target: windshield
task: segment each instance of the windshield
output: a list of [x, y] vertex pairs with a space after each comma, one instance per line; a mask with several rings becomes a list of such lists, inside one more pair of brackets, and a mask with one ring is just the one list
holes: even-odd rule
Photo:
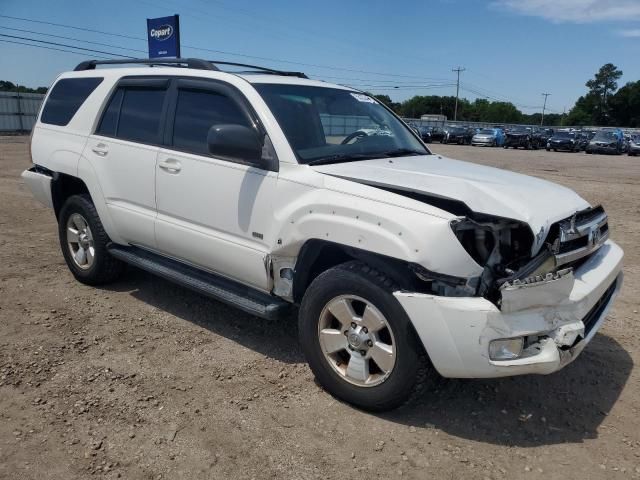
[[602, 131], [598, 131], [600, 132], [597, 132], [593, 139], [593, 140], [597, 141], [601, 140], [608, 141], [615, 141], [617, 140], [617, 136], [612, 132]]
[[254, 84], [256, 89], [264, 99], [281, 127], [300, 163], [311, 164], [331, 163], [407, 155], [426, 155], [431, 154], [402, 122], [376, 100], [364, 94], [341, 89], [300, 85], [274, 84]]
[[575, 138], [575, 134], [574, 133], [566, 132], [557, 132], [555, 135], [556, 138], [567, 139], [571, 139]]
[[494, 130], [488, 129], [483, 129], [478, 132], [478, 133], [484, 135], [492, 135], [494, 134]]

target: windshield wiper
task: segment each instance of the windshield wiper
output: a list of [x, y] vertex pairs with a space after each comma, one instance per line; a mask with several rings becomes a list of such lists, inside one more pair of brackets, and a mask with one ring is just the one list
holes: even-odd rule
[[404, 148], [399, 148], [399, 149], [387, 151], [380, 154], [382, 156], [389, 157], [412, 156], [417, 156], [428, 155], [427, 151], [420, 151], [412, 149]]
[[366, 160], [395, 157], [406, 156], [427, 155], [429, 153], [406, 148], [401, 148], [399, 149], [380, 152], [376, 152], [368, 154], [337, 154], [325, 157], [314, 159], [307, 162], [308, 165], [324, 165], [333, 163], [337, 163], [353, 161]]
[[350, 162], [348, 161], [368, 160], [378, 158], [383, 155], [379, 154], [371, 155], [373, 154], [337, 154], [329, 156], [314, 159], [307, 162], [308, 165], [324, 165], [333, 163]]

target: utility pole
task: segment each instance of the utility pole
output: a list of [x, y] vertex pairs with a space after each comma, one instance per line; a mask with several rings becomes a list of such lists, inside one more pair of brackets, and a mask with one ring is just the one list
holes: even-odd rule
[[542, 94], [544, 97], [544, 103], [542, 112], [542, 116], [540, 125], [543, 126], [547, 100], [548, 96], [552, 95], [549, 93], [542, 93]]
[[457, 73], [457, 80], [456, 97], [454, 115], [454, 121], [457, 121], [458, 100], [459, 96], [460, 78], [460, 73], [465, 71], [467, 69], [459, 67], [455, 69], [452, 69], [452, 71]]

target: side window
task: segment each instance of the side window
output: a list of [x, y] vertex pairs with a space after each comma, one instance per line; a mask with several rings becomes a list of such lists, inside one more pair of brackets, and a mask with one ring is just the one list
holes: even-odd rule
[[63, 126], [67, 125], [88, 97], [104, 79], [100, 77], [92, 78], [87, 77], [85, 78], [72, 78], [59, 80], [54, 86], [43, 109], [40, 122], [48, 124]]
[[111, 99], [104, 113], [99, 126], [96, 132], [97, 134], [102, 135], [115, 137], [117, 132], [120, 110], [124, 93], [124, 89], [118, 89]]
[[235, 102], [226, 96], [212, 91], [179, 89], [173, 132], [172, 145], [178, 149], [198, 154], [208, 154], [207, 135], [211, 126], [218, 124], [237, 124], [251, 127], [250, 123]]
[[135, 87], [120, 87], [112, 97], [104, 113], [96, 132], [99, 135], [109, 136], [142, 143], [160, 144], [160, 129], [163, 105], [166, 95], [166, 89]]
[[155, 144], [160, 143], [160, 128], [163, 105], [167, 90], [161, 89], [133, 88], [126, 88], [124, 92], [116, 136], [123, 139], [135, 141], [143, 143], [151, 143]]

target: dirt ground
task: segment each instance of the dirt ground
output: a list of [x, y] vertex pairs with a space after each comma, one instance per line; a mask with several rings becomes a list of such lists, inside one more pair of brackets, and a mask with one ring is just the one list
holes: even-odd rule
[[29, 163], [26, 137], [0, 138], [0, 479], [76, 479], [80, 478], [173, 479], [368, 479], [375, 478], [514, 479], [640, 478], [640, 374], [634, 366], [640, 359], [639, 342], [640, 242], [640, 159], [438, 145], [433, 145], [434, 152], [542, 177], [573, 188], [593, 203], [603, 203], [609, 212], [612, 236], [625, 250], [625, 287], [604, 327], [577, 361], [557, 374], [484, 381], [449, 380], [411, 404], [388, 414], [372, 415], [336, 401], [316, 385], [298, 347], [294, 320], [271, 323], [251, 317], [132, 268], [123, 280], [99, 290], [78, 284], [70, 275], [59, 251], [54, 215], [35, 202], [18, 176]]

